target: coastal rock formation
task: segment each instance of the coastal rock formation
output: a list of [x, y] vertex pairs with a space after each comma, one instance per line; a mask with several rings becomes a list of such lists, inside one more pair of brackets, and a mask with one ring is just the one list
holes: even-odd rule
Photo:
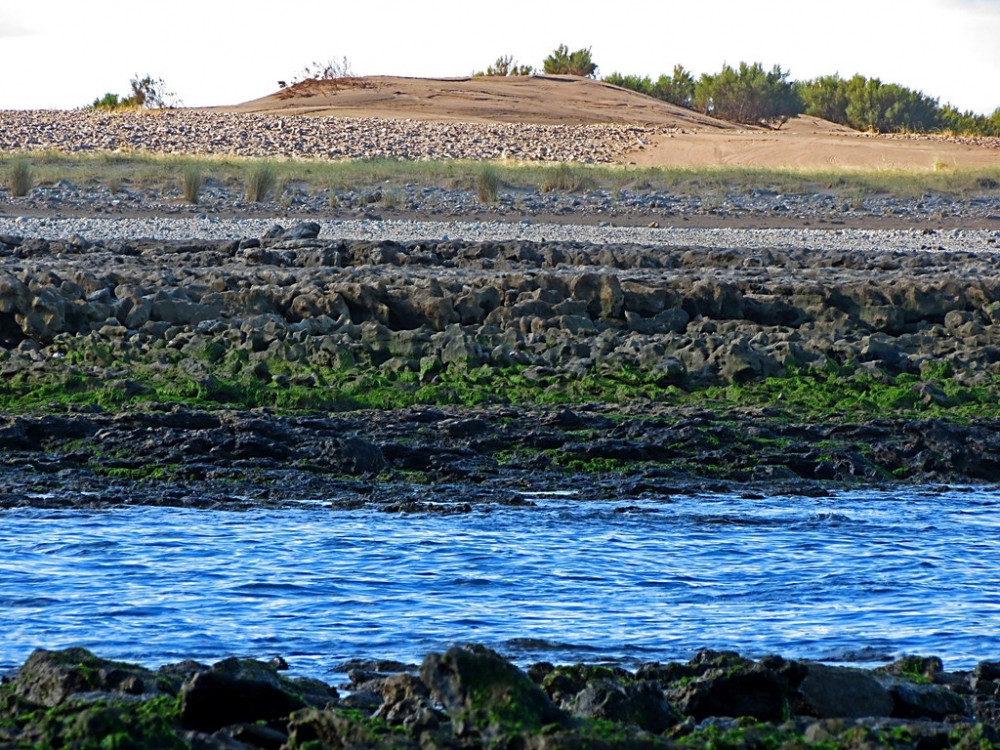
[[[284, 678], [280, 658], [269, 664], [231, 658], [211, 667], [186, 661], [152, 671], [135, 665], [106, 661], [82, 649], [34, 653], [9, 682], [0, 685], [0, 743], [12, 747], [106, 746], [248, 748], [436, 748], [525, 747], [688, 748], [725, 746], [791, 748], [819, 743], [828, 748], [999, 747], [1000, 737], [995, 724], [998, 697], [985, 688], [984, 677], [994, 673], [995, 664], [984, 661], [972, 673], [935, 671], [928, 676], [911, 673], [914, 656], [873, 671], [840, 668], [770, 656], [756, 662], [733, 653], [702, 652], [686, 663], [644, 663], [633, 671], [594, 665], [555, 666], [542, 662], [523, 671], [483, 645], [467, 645], [427, 655], [420, 668], [386, 664], [403, 672], [351, 669], [348, 697], [340, 700], [337, 689], [316, 680]], [[135, 679], [147, 681], [150, 689], [137, 689]], [[902, 694], [923, 696], [920, 700], [898, 699]], [[24, 687], [46, 685], [41, 693]], [[134, 679], [115, 682], [113, 674]]]
[[[986, 252], [704, 248], [552, 242], [367, 242], [322, 239], [309, 223], [238, 241], [52, 240], [7, 236], [0, 251], [0, 368], [3, 397], [12, 411], [70, 411], [58, 416], [8, 416], [0, 427], [6, 467], [38, 466], [40, 450], [59, 465], [115, 472], [124, 477], [179, 475], [195, 481], [238, 476], [249, 461], [259, 472], [304, 472], [296, 486], [310, 487], [310, 473], [358, 478], [418, 473], [431, 480], [456, 479], [486, 484], [482, 498], [504, 499], [525, 471], [541, 482], [575, 471], [640, 470], [644, 476], [592, 485], [600, 492], [668, 491], [691, 481], [780, 482], [997, 480], [1000, 476], [1000, 426], [994, 410], [1000, 363], [1000, 256]], [[362, 487], [344, 500], [418, 511], [436, 505]], [[13, 476], [0, 505], [26, 503]], [[136, 489], [141, 501], [173, 503], [172, 495]], [[312, 410], [313, 417], [279, 416], [261, 409]], [[219, 493], [206, 487], [203, 501], [211, 506]], [[359, 408], [388, 412], [351, 416]]]

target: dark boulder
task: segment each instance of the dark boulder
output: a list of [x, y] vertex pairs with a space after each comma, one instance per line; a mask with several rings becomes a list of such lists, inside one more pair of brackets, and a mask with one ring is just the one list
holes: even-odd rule
[[892, 715], [893, 701], [887, 689], [868, 672], [857, 669], [829, 666], [817, 663], [808, 663], [806, 677], [798, 687], [804, 702], [804, 712], [820, 718], [854, 718]]
[[453, 731], [456, 737], [480, 737], [487, 740], [507, 732], [514, 726], [523, 731], [537, 731], [550, 723], [568, 727], [569, 717], [552, 703], [548, 696], [519, 669], [488, 648], [476, 645], [455, 646], [443, 654], [429, 653], [420, 668], [420, 677], [430, 690], [432, 699], [441, 705], [451, 718]]
[[180, 693], [180, 718], [184, 728], [207, 732], [212, 732], [229, 725], [281, 718], [307, 705], [294, 689], [285, 689], [273, 668], [261, 663], [248, 660], [229, 659], [219, 663], [210, 671], [197, 673], [182, 686]]
[[677, 724], [680, 718], [675, 710], [671, 707], [659, 685], [652, 681], [643, 681], [625, 685], [609, 680], [591, 682], [576, 697], [570, 711], [579, 717], [600, 719], [634, 725], [644, 730], [658, 734]]

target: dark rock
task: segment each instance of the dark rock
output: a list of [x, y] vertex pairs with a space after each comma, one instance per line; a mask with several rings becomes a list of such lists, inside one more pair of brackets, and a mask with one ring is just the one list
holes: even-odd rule
[[570, 708], [572, 713], [579, 716], [635, 725], [644, 730], [659, 734], [678, 723], [680, 718], [677, 712], [670, 706], [658, 684], [651, 681], [641, 681], [624, 686], [609, 680], [591, 682], [577, 695]]
[[540, 688], [522, 672], [490, 649], [475, 645], [453, 647], [443, 654], [427, 654], [420, 670], [421, 678], [431, 691], [431, 697], [442, 706], [451, 719], [453, 731], [456, 737], [480, 736], [485, 740], [506, 732], [508, 727], [515, 726], [527, 731], [536, 731], [549, 724], [568, 725], [568, 716], [554, 705]]
[[281, 239], [290, 240], [313, 239], [317, 238], [321, 229], [320, 225], [316, 222], [308, 221], [310, 222], [302, 222], [297, 224], [291, 228], [283, 231], [279, 234]]
[[869, 672], [863, 670], [829, 666], [817, 663], [807, 663], [807, 673], [798, 688], [804, 700], [805, 713], [822, 718], [851, 718], [871, 716], [891, 716], [894, 704], [888, 690]]
[[971, 712], [965, 699], [947, 687], [930, 684], [919, 684], [903, 680], [889, 684], [889, 691], [894, 704], [891, 716], [898, 718], [941, 720], [951, 717], [967, 717]]
[[75, 647], [59, 651], [35, 650], [18, 672], [13, 682], [14, 694], [41, 705], [48, 706], [57, 706], [73, 694], [92, 692], [117, 693], [132, 695], [144, 694], [155, 695], [161, 693], [155, 674], [138, 666], [101, 659], [84, 648]]
[[232, 724], [245, 723], [281, 718], [306, 705], [304, 701], [279, 687], [276, 676], [265, 672], [244, 676], [240, 672], [214, 671], [197, 673], [180, 690], [181, 723], [185, 728], [211, 732]]
[[726, 668], [710, 667], [697, 680], [669, 689], [668, 696], [674, 705], [684, 714], [700, 721], [710, 717], [753, 717], [759, 721], [778, 721], [788, 714], [797, 696], [798, 683], [775, 671], [751, 662], [749, 665], [734, 665]]

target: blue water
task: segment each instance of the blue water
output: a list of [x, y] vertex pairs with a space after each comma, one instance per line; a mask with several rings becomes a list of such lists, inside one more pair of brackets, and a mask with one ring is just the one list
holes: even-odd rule
[[1000, 493], [985, 490], [938, 492], [909, 490], [901, 494], [858, 492], [823, 498], [773, 496], [757, 501], [716, 495], [627, 502], [582, 502], [567, 496], [538, 496], [537, 507], [491, 507], [463, 515], [399, 515], [370, 511], [336, 511], [319, 504], [290, 509], [229, 512], [137, 507], [92, 511], [15, 510], [0, 512], [0, 670], [20, 665], [34, 647], [85, 646], [104, 656], [156, 666], [188, 657], [210, 662], [231, 654], [265, 659], [282, 654], [297, 673], [322, 677], [340, 661], [357, 656], [418, 661], [425, 653], [462, 641], [485, 642], [522, 663], [615, 660], [623, 663], [690, 658], [701, 647], [837, 661], [870, 661], [903, 653], [940, 654], [947, 668], [965, 668], [982, 659], [1000, 657]]

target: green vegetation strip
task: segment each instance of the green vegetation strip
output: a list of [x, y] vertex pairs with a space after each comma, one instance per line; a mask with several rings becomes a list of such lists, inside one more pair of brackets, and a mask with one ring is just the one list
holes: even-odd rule
[[0, 382], [0, 410], [16, 413], [64, 411], [68, 406], [91, 406], [114, 412], [139, 403], [185, 404], [207, 408], [243, 408], [270, 407], [283, 412], [402, 408], [416, 405], [559, 404], [590, 403], [631, 404], [647, 402], [688, 406], [737, 407], [777, 407], [791, 418], [810, 419], [835, 415], [846, 420], [885, 416], [915, 417], [943, 416], [963, 420], [979, 417], [1000, 417], [1000, 377], [983, 373], [971, 378], [955, 373], [947, 363], [925, 368], [922, 374], [891, 374], [854, 365], [829, 365], [824, 369], [790, 369], [784, 376], [733, 384], [708, 386], [663, 380], [662, 375], [627, 366], [595, 367], [582, 374], [519, 366], [494, 367], [425, 366], [423, 370], [382, 368], [362, 360], [329, 367], [280, 360], [251, 364], [248, 353], [239, 349], [224, 355], [207, 346], [197, 361], [194, 375], [188, 356], [179, 351], [163, 352], [155, 363], [132, 357], [128, 362], [116, 361], [113, 351], [91, 346], [86, 351], [72, 350], [65, 355], [66, 367], [48, 375], [23, 369]]
[[[165, 194], [178, 188], [194, 203], [202, 180], [211, 179], [230, 188], [247, 191], [251, 200], [264, 188], [292, 186], [313, 191], [365, 191], [373, 186], [465, 189], [476, 192], [484, 202], [491, 202], [500, 190], [531, 190], [569, 192], [593, 190], [620, 191], [665, 191], [692, 197], [717, 196], [720, 191], [736, 193], [757, 190], [806, 195], [825, 193], [853, 199], [860, 195], [882, 195], [898, 198], [918, 198], [931, 193], [963, 198], [996, 196], [1000, 190], [1000, 168], [924, 170], [860, 170], [842, 169], [810, 170], [727, 167], [685, 168], [647, 168], [569, 164], [551, 165], [508, 162], [433, 161], [421, 162], [386, 159], [339, 161], [223, 158], [202, 156], [164, 156], [133, 154], [101, 154], [71, 155], [58, 151], [25, 154], [0, 154], [0, 170], [8, 185], [50, 186], [64, 179], [81, 187], [105, 185], [115, 192], [126, 186]], [[190, 189], [193, 179], [197, 178], [198, 190]]]

